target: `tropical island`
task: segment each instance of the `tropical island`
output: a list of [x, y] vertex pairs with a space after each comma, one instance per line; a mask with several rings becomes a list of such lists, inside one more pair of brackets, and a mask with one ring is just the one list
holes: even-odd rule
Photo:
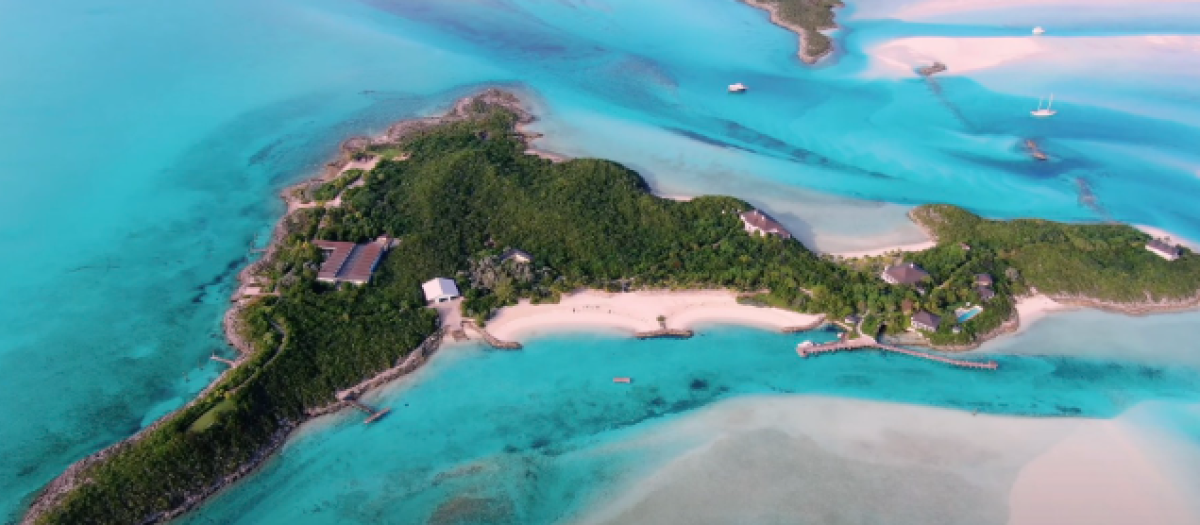
[[354, 405], [361, 392], [414, 370], [438, 347], [447, 327], [425, 297], [431, 279], [462, 292], [462, 314], [482, 325], [517, 302], [554, 303], [582, 288], [620, 293], [650, 290], [725, 289], [738, 292], [741, 303], [820, 315], [842, 325], [846, 333], [883, 334], [941, 348], [967, 348], [1011, 328], [1017, 320], [1014, 304], [1033, 292], [1094, 306], [1138, 312], [1196, 306], [1200, 293], [1200, 257], [1123, 225], [1065, 225], [1042, 220], [990, 221], [948, 205], [921, 206], [911, 214], [938, 242], [923, 252], [845, 260], [813, 253], [767, 215], [734, 197], [706, 196], [683, 202], [656, 197], [638, 174], [616, 163], [591, 158], [557, 162], [529, 153], [528, 137], [519, 128], [532, 119], [513, 94], [491, 90], [459, 102], [447, 117], [398, 124], [384, 139], [352, 142], [337, 172], [287, 192], [290, 205], [265, 256], [245, 271], [246, 284], [228, 320], [228, 335], [240, 354], [233, 366], [192, 402], [129, 439], [79, 462], [45, 489], [25, 519], [26, 523], [158, 523], [180, 515], [260, 465], [306, 420]]
[[837, 28], [833, 9], [845, 6], [841, 0], [743, 0], [746, 4], [768, 11], [772, 23], [797, 33], [800, 40], [798, 55], [806, 64], [814, 64], [823, 57], [832, 52], [832, 40], [821, 31]]

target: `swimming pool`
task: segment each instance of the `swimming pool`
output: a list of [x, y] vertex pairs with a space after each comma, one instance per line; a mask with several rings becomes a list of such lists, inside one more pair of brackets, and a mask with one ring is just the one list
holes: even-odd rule
[[983, 311], [982, 306], [975, 306], [966, 310], [961, 308], [955, 311], [956, 316], [959, 323], [964, 323], [977, 315]]

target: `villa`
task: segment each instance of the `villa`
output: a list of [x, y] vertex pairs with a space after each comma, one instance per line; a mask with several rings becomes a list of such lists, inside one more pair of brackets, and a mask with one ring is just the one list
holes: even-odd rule
[[785, 239], [789, 239], [793, 237], [781, 224], [766, 214], [757, 209], [739, 214], [741, 219], [747, 232], [752, 234], [759, 233], [766, 235], [776, 235]]
[[926, 311], [921, 311], [911, 317], [911, 324], [913, 328], [920, 330], [932, 332], [936, 332], [940, 325], [941, 320], [940, 316], [931, 313]]
[[532, 263], [534, 259], [532, 255], [520, 249], [508, 249], [500, 256], [501, 263], [511, 260], [521, 264], [528, 264]]
[[913, 263], [904, 263], [906, 264], [895, 265], [887, 267], [883, 272], [881, 276], [884, 281], [890, 284], [901, 284], [914, 285], [930, 277], [928, 273]]
[[1181, 255], [1181, 251], [1178, 246], [1169, 244], [1163, 240], [1157, 239], [1153, 239], [1146, 244], [1146, 249], [1168, 261], [1173, 261], [1178, 259]]
[[984, 273], [975, 275], [975, 284], [979, 286], [989, 287], [993, 286], [994, 282], [993, 277], [989, 274]]
[[388, 237], [384, 236], [372, 242], [361, 244], [348, 242], [317, 240], [313, 243], [324, 252], [325, 258], [318, 272], [317, 281], [335, 284], [345, 282], [361, 285], [367, 284], [370, 280], [382, 257], [389, 247], [391, 241]]
[[438, 277], [426, 282], [422, 286], [425, 297], [428, 303], [432, 304], [444, 302], [458, 298], [461, 295], [455, 282], [451, 279]]
[[978, 286], [974, 289], [980, 297], [981, 300], [985, 301], [989, 301], [995, 297], [995, 293], [993, 289], [989, 287], [985, 286]]

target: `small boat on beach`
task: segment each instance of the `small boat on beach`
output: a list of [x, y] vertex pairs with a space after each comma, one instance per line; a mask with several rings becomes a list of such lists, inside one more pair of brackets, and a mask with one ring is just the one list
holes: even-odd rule
[[744, 84], [740, 83], [736, 83], [728, 86], [728, 91], [731, 93], [742, 93], [746, 92], [748, 88]]
[[1052, 110], [1052, 106], [1054, 95], [1050, 94], [1049, 102], [1044, 109], [1042, 107], [1042, 99], [1039, 99], [1038, 109], [1031, 111], [1031, 114], [1036, 117], [1043, 118], [1052, 116], [1056, 114], [1056, 111]]
[[1045, 33], [1045, 29], [1040, 26], [1038, 26], [1034, 28], [1033, 27], [1032, 34], [1036, 35], [1040, 35]]
[[619, 383], [628, 384], [632, 382], [631, 378], [627, 377], [614, 377], [613, 380], [614, 383]]

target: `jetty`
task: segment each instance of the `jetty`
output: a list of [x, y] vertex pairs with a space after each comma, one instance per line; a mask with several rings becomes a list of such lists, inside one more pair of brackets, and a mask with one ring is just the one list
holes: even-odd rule
[[466, 319], [461, 323], [463, 328], [470, 328], [479, 334], [488, 345], [494, 349], [509, 350], [518, 350], [523, 348], [523, 345], [514, 341], [506, 341], [498, 339], [470, 319]]
[[210, 359], [227, 365], [231, 367], [236, 367], [237, 363], [236, 361], [221, 357], [215, 354], [215, 352], [210, 355]]
[[863, 336], [858, 338], [847, 340], [840, 340], [835, 342], [806, 346], [802, 343], [796, 350], [800, 357], [805, 358], [822, 354], [869, 349], [878, 349], [942, 363], [957, 367], [973, 369], [992, 370], [998, 369], [998, 364], [994, 361], [975, 361], [956, 359], [934, 354], [880, 343], [875, 338], [868, 336]]
[[693, 337], [695, 333], [691, 330], [681, 329], [674, 329], [662, 328], [657, 330], [636, 332], [634, 335], [637, 339], [653, 339], [660, 338], [685, 339]]
[[367, 419], [364, 420], [364, 424], [369, 424], [378, 420], [390, 413], [391, 408], [376, 409], [357, 400], [357, 396], [352, 393], [346, 393], [340, 396], [342, 401], [368, 415]]

